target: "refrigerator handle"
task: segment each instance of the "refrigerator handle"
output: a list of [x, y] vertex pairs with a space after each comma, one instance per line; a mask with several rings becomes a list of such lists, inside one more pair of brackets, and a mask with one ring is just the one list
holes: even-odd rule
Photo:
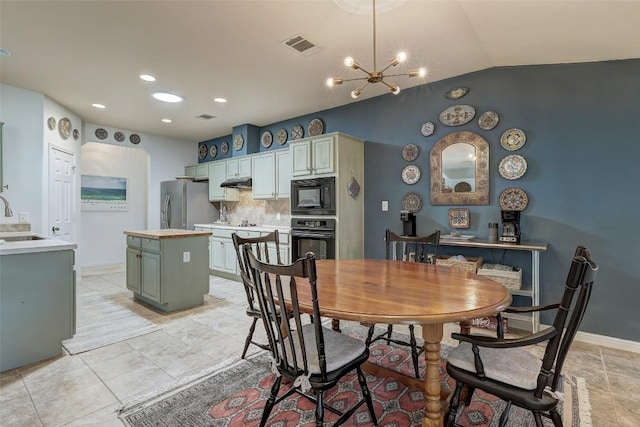
[[161, 224], [162, 222], [161, 228], [169, 229], [170, 217], [170, 195], [166, 193], [165, 198], [163, 204], [161, 215]]

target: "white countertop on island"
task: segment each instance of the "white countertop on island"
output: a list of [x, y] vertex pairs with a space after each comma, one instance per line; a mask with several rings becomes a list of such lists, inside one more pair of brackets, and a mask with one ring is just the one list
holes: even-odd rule
[[[78, 244], [52, 238], [31, 232], [2, 232], [0, 235], [0, 255], [7, 255], [27, 253], [59, 251], [63, 250], [76, 249]], [[37, 236], [42, 239], [35, 240], [9, 241], [4, 241], [4, 237], [19, 237], [21, 236]]]

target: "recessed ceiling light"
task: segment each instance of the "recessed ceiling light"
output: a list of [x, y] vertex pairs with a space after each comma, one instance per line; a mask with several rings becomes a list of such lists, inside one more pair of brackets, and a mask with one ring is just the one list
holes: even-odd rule
[[99, 109], [105, 109], [106, 107], [105, 105], [97, 103], [93, 103], [92, 106]]
[[160, 120], [163, 122], [166, 123], [172, 123], [172, 120], [168, 118], [164, 118]]
[[183, 101], [183, 98], [177, 95], [169, 93], [161, 92], [157, 92], [152, 94], [153, 97], [158, 100], [163, 102], [172, 103], [178, 103]]
[[3, 49], [0, 49], [0, 56], [11, 56], [11, 52], [7, 50]]
[[146, 74], [142, 74], [139, 76], [142, 80], [150, 82], [156, 81], [156, 79], [154, 76]]
[[214, 101], [218, 103], [226, 103], [227, 101], [227, 99], [221, 97], [218, 97], [214, 98]]

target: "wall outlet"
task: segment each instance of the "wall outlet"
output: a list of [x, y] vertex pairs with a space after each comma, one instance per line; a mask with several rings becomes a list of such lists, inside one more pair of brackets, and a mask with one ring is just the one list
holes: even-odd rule
[[278, 213], [276, 213], [276, 220], [280, 220], [281, 219], [281, 215], [278, 211]]
[[20, 212], [19, 215], [19, 222], [22, 223], [28, 223], [29, 221], [29, 213], [27, 212]]
[[186, 263], [190, 262], [190, 252], [186, 251], [188, 252], [183, 252], [183, 262]]
[[384, 200], [383, 199], [381, 207], [382, 211], [386, 212], [386, 210], [387, 212], [389, 208], [388, 204], [388, 201]]

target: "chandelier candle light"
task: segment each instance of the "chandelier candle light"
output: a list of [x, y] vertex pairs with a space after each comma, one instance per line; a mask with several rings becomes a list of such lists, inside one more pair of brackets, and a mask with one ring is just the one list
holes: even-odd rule
[[382, 83], [388, 87], [391, 93], [397, 95], [400, 91], [400, 87], [394, 84], [386, 82], [384, 78], [389, 77], [404, 76], [425, 78], [427, 73], [426, 68], [420, 68], [416, 70], [412, 70], [407, 73], [384, 75], [383, 73], [391, 67], [394, 67], [401, 63], [406, 61], [407, 56], [405, 52], [399, 52], [384, 69], [377, 71], [376, 52], [376, 0], [373, 0], [373, 72], [366, 71], [353, 57], [346, 57], [344, 61], [345, 66], [358, 70], [362, 70], [367, 76], [365, 77], [348, 79], [340, 78], [331, 78], [327, 79], [326, 83], [329, 88], [349, 81], [366, 80], [365, 84], [357, 88], [351, 92], [351, 97], [355, 99], [361, 95], [364, 88], [370, 83]]

